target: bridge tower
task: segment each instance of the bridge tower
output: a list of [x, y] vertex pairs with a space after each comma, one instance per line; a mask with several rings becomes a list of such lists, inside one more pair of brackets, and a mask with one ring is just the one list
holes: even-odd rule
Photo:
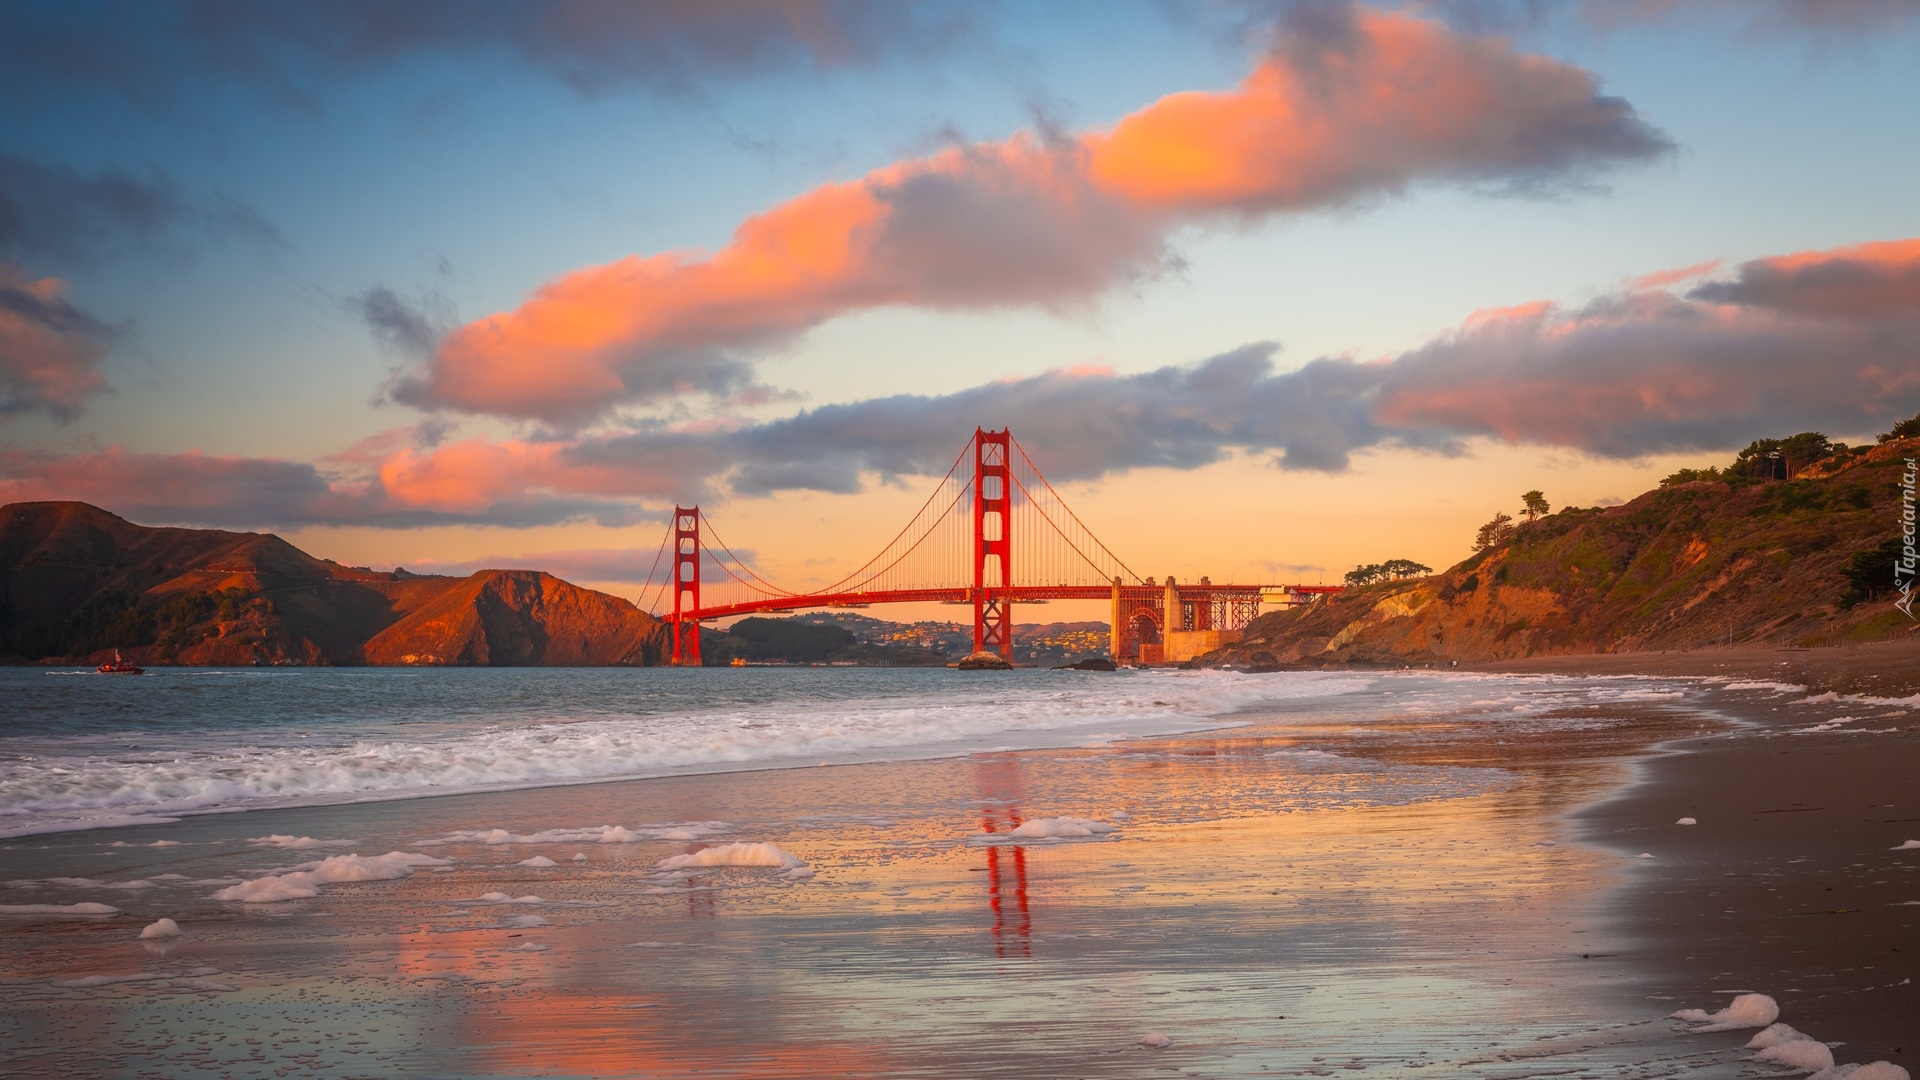
[[676, 506], [673, 526], [675, 555], [673, 577], [674, 610], [671, 663], [675, 666], [701, 666], [700, 638], [700, 622], [689, 618], [700, 609], [700, 572], [699, 507], [685, 508]]
[[1012, 661], [1012, 603], [1005, 591], [1012, 586], [1010, 571], [1011, 535], [1011, 493], [1010, 430], [991, 432], [977, 428], [974, 439], [975, 471], [973, 507], [974, 545], [972, 598], [974, 610], [974, 652], [998, 652], [1003, 658]]

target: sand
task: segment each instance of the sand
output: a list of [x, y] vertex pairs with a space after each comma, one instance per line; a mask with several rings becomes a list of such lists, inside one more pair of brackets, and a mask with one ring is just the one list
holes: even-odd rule
[[[1910, 796], [1914, 711], [1839, 701], [1811, 706], [1764, 687], [1590, 707], [1611, 722], [1546, 738], [1490, 739], [1468, 722], [1435, 730], [1379, 709], [1298, 722], [1094, 748], [702, 776], [189, 819], [176, 825], [35, 837], [0, 845], [8, 879], [155, 883], [119, 892], [46, 885], [6, 891], [8, 901], [108, 900], [125, 915], [0, 917], [0, 1075], [1145, 1076], [1172, 1070], [1202, 1075], [1741, 1076], [1747, 1032], [1686, 1036], [1669, 1011], [1723, 1006], [1738, 989], [1773, 994], [1791, 1025], [1837, 1046], [1838, 1061], [1912, 1060], [1911, 901], [1920, 899], [1920, 853], [1887, 849], [1920, 831], [1920, 804]], [[239, 881], [307, 873], [317, 895], [263, 905], [211, 900]], [[1374, 766], [1390, 766], [1405, 803], [1328, 810]], [[1774, 674], [1782, 657], [1696, 654], [1666, 674]], [[298, 868], [348, 854], [398, 876], [366, 881]], [[1874, 687], [1904, 683], [1837, 649], [1832, 675]], [[772, 845], [716, 866], [662, 865], [723, 844]], [[1459, 766], [1498, 779], [1463, 797], [1433, 779]], [[1016, 821], [1046, 821], [1049, 836], [1011, 843]], [[179, 936], [141, 940], [142, 927], [173, 918]], [[1866, 717], [1818, 732], [1788, 734], [1854, 713]], [[1820, 657], [1789, 655], [1817, 677]]]

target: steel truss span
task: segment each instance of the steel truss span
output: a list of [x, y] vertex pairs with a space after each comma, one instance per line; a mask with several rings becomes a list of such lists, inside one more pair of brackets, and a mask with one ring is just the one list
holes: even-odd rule
[[977, 429], [911, 520], [872, 559], [838, 581], [808, 592], [789, 591], [767, 580], [730, 549], [698, 507], [677, 507], [655, 560], [656, 573], [668, 546], [672, 546], [671, 573], [655, 589], [652, 572], [644, 592], [650, 611], [671, 592], [671, 611], [660, 616], [672, 626], [673, 664], [699, 665], [699, 623], [751, 614], [896, 603], [945, 603], [972, 607], [974, 650], [1012, 659], [1013, 605], [1056, 600], [1107, 600], [1111, 606], [1110, 656], [1118, 663], [1151, 663], [1178, 658], [1167, 647], [1202, 651], [1234, 639], [1264, 604], [1304, 604], [1343, 587], [1269, 584], [1160, 583], [1135, 573], [1079, 520], [1009, 432]]

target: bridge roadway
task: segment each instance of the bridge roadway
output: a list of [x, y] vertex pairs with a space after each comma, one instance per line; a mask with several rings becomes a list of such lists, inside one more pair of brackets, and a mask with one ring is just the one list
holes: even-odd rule
[[[858, 608], [887, 603], [939, 603], [972, 606], [975, 590], [966, 586], [796, 595], [699, 608], [680, 617], [690, 621], [705, 621], [759, 613], [781, 613], [814, 608]], [[1123, 601], [1145, 606], [1164, 601], [1166, 585], [1137, 585], [1024, 585], [985, 588], [986, 598], [1019, 604], [1053, 600]], [[1341, 586], [1208, 584], [1174, 585], [1181, 603], [1204, 603], [1230, 601], [1257, 606], [1264, 595], [1281, 592], [1304, 598], [1341, 591]]]

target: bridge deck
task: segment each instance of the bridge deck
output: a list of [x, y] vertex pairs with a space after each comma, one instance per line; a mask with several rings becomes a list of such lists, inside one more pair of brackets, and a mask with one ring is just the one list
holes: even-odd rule
[[[771, 598], [697, 609], [683, 616], [688, 621], [706, 621], [758, 613], [776, 613], [819, 608], [855, 608], [888, 603], [940, 603], [972, 606], [975, 590], [962, 587], [811, 594]], [[1221, 600], [1257, 601], [1264, 593], [1283, 592], [1310, 595], [1342, 591], [1338, 586], [1198, 584], [1175, 586], [1181, 601], [1198, 602]], [[1115, 593], [1112, 585], [1025, 585], [984, 590], [988, 598], [1016, 603], [1055, 600], [1110, 600]], [[1149, 604], [1164, 597], [1165, 585], [1124, 585], [1118, 589], [1122, 600]]]

